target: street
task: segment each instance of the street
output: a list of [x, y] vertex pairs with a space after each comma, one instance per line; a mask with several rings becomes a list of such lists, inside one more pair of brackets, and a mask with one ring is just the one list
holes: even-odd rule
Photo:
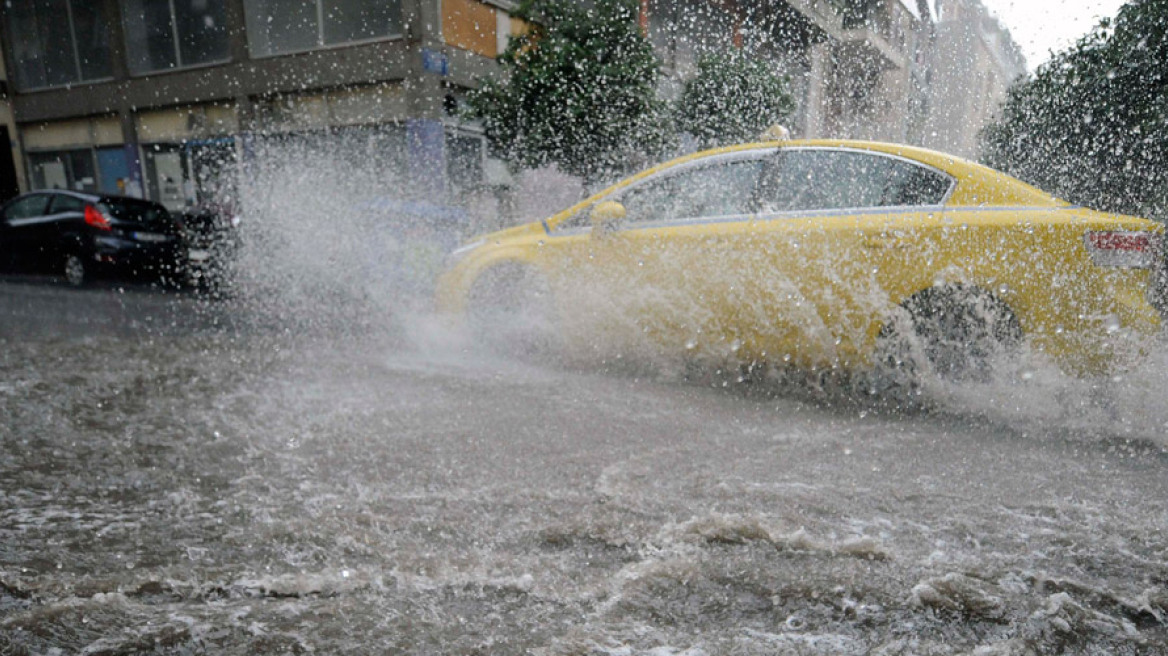
[[487, 356], [425, 315], [343, 329], [282, 331], [279, 322], [249, 318], [241, 302], [112, 285], [76, 290], [42, 280], [4, 279], [0, 292], [0, 654], [278, 653], [463, 654], [1168, 654], [1168, 450], [1162, 354], [1146, 367], [1110, 381], [1072, 381], [1044, 368], [1010, 387], [941, 391], [923, 410], [895, 413], [837, 391], [806, 384], [689, 379], [666, 368], [544, 364]]

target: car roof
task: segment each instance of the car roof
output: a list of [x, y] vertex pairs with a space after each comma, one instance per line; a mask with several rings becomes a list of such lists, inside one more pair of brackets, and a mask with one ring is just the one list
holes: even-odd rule
[[53, 188], [51, 189], [38, 189], [30, 191], [20, 196], [28, 196], [38, 194], [64, 195], [73, 197], [91, 202], [95, 202], [101, 198], [100, 195], [84, 192], [79, 192], [71, 190]]
[[1014, 205], [1044, 207], [1069, 205], [1065, 201], [1009, 175], [965, 158], [922, 147], [886, 142], [838, 139], [803, 139], [799, 140], [782, 140], [744, 144], [695, 153], [695, 156], [706, 156], [743, 149], [772, 148], [832, 148], [865, 151], [909, 159], [939, 170], [953, 177], [958, 183], [947, 204], [951, 206], [976, 205]]
[[46, 194], [70, 196], [90, 203], [113, 202], [140, 203], [161, 207], [165, 207], [155, 201], [130, 196], [111, 194], [85, 192], [63, 189], [57, 189], [39, 189], [30, 191], [20, 195], [17, 198], [29, 196], [37, 194]]

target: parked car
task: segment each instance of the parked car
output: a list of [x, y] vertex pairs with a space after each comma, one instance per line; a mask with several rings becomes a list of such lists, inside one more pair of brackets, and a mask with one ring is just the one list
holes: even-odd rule
[[242, 220], [231, 205], [204, 205], [188, 209], [179, 215], [189, 249], [186, 273], [186, 282], [195, 288], [215, 293], [223, 293], [231, 283], [231, 271], [241, 244], [239, 227]]
[[185, 274], [187, 251], [181, 224], [160, 204], [134, 198], [52, 190], [31, 192], [12, 199], [0, 209], [0, 263], [15, 271], [53, 272], [61, 275], [72, 285], [78, 286], [100, 276], [125, 276], [179, 282]]
[[[526, 339], [535, 327], [559, 346], [620, 353], [638, 347], [690, 355], [846, 369], [869, 367], [900, 357], [905, 339], [912, 341], [934, 371], [955, 378], [983, 371], [989, 355], [1026, 342], [1075, 373], [1108, 372], [1161, 324], [1149, 301], [1152, 267], [1160, 255], [1163, 227], [1145, 219], [1106, 214], [1071, 205], [995, 170], [946, 154], [902, 145], [858, 141], [808, 140], [746, 144], [689, 155], [635, 175], [550, 218], [488, 235], [456, 250], [436, 292], [440, 308], [497, 337], [513, 329]], [[491, 321], [520, 316], [519, 325]]]

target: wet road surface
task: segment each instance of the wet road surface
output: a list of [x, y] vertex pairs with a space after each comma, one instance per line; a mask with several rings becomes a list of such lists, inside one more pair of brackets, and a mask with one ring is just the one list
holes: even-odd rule
[[424, 323], [398, 330], [293, 334], [241, 320], [233, 305], [141, 289], [71, 290], [39, 281], [0, 284], [0, 653], [811, 654], [1168, 654], [1168, 455], [1160, 416], [1130, 416], [1147, 401], [1109, 404], [1102, 421], [1068, 418], [1080, 404], [1071, 385], [1052, 410], [1023, 390], [908, 414], [890, 413], [813, 389], [687, 381], [669, 374], [539, 365], [489, 357]]

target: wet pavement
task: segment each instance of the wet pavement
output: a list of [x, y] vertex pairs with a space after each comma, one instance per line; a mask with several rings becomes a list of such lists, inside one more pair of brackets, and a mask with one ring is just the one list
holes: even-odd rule
[[1164, 368], [1156, 366], [1115, 381], [1061, 382], [1049, 371], [1013, 388], [958, 390], [920, 411], [898, 414], [813, 385], [687, 379], [664, 368], [607, 370], [602, 365], [548, 365], [488, 356], [423, 317], [355, 330], [285, 331], [278, 321], [257, 321], [236, 303], [146, 289], [70, 289], [41, 280], [0, 281], [0, 654], [283, 653], [524, 654], [1168, 654], [1168, 439], [1168, 413], [1154, 404]]

